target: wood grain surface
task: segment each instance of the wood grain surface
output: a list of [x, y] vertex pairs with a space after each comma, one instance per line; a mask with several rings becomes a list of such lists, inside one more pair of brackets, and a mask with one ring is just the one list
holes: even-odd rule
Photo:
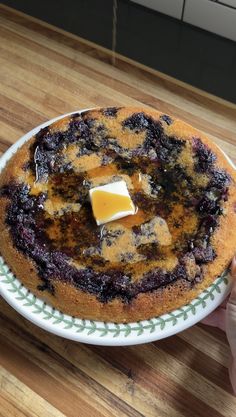
[[[177, 335], [162, 341], [138, 346], [113, 348], [91, 346], [68, 341], [43, 331], [24, 319], [6, 304], [4, 300], [0, 300], [0, 417], [24, 417], [98, 417], [102, 416], [159, 417], [236, 417], [236, 399], [233, 395], [228, 376], [228, 364], [230, 353], [225, 335], [219, 330], [199, 324]], [[2, 6], [1, 11], [0, 75], [1, 79], [0, 152], [2, 153], [22, 135], [37, 125], [57, 115], [87, 107], [121, 105], [146, 105], [179, 117], [205, 132], [214, 140], [236, 161], [236, 106], [184, 84], [117, 55], [115, 66], [111, 64], [111, 54], [104, 49], [42, 22]]]

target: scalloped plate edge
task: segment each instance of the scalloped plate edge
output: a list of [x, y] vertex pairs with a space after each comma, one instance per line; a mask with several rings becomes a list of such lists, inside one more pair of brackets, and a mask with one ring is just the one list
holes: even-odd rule
[[[123, 324], [109, 323], [87, 320], [83, 320], [66, 315], [48, 305], [28, 291], [10, 271], [1, 256], [0, 258], [0, 293], [5, 300], [19, 313], [33, 323], [47, 331], [62, 337], [85, 343], [112, 346], [141, 344], [165, 338], [180, 332], [195, 324], [209, 314], [222, 303], [229, 293], [231, 288], [230, 274], [226, 271], [219, 277], [212, 284], [190, 303], [178, 309], [164, 315], [147, 320], [133, 323]], [[0, 171], [4, 167], [6, 163], [22, 144], [28, 140], [41, 129], [58, 120], [66, 116], [76, 113], [80, 113], [91, 109], [83, 109], [59, 116], [48, 121], [36, 127], [22, 137], [6, 151], [0, 160]], [[235, 166], [228, 156], [221, 150], [225, 157], [235, 169]]]

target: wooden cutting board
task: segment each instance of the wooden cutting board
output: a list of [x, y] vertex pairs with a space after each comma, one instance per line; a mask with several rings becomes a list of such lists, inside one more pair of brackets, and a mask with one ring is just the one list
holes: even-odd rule
[[[63, 416], [74, 417], [126, 416], [135, 417], [194, 417], [236, 417], [236, 399], [232, 394], [227, 370], [230, 353], [224, 332], [199, 324], [167, 340], [131, 347], [96, 347], [68, 341], [43, 331], [24, 319], [6, 304], [4, 300], [0, 300], [0, 416], [59, 417]], [[236, 106], [207, 94], [122, 57], [116, 57], [115, 66], [111, 64], [111, 54], [104, 49], [6, 7], [1, 6], [0, 76], [1, 80], [0, 150], [1, 154], [22, 135], [37, 125], [60, 114], [92, 106], [137, 105], [150, 106], [183, 119], [208, 134], [236, 161]]]

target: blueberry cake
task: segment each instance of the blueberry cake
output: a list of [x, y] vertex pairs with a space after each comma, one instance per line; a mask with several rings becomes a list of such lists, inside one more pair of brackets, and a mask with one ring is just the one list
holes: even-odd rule
[[[73, 114], [42, 129], [14, 154], [0, 175], [0, 251], [13, 272], [32, 292], [63, 312], [82, 318], [118, 322], [128, 322], [146, 319], [171, 311], [189, 302], [213, 282], [228, 266], [236, 248], [236, 177], [235, 172], [218, 147], [199, 131], [181, 121], [160, 112], [141, 108], [124, 108], [99, 109]], [[135, 214], [97, 226], [89, 198], [89, 189], [118, 181], [125, 181], [136, 210]]]

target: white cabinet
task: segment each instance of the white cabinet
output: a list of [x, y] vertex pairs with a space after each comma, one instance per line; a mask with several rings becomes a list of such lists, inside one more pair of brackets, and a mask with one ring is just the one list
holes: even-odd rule
[[160, 12], [176, 18], [181, 19], [184, 1], [182, 0], [131, 0], [134, 2], [140, 4], [144, 6]]
[[176, 18], [198, 27], [230, 39], [236, 41], [236, 0], [184, 0], [159, 0], [131, 0], [134, 2], [144, 6]]
[[219, 2], [215, 2], [211, 0], [186, 0], [185, 5], [183, 19], [186, 22], [235, 41], [236, 41], [236, 0], [223, 0]]

